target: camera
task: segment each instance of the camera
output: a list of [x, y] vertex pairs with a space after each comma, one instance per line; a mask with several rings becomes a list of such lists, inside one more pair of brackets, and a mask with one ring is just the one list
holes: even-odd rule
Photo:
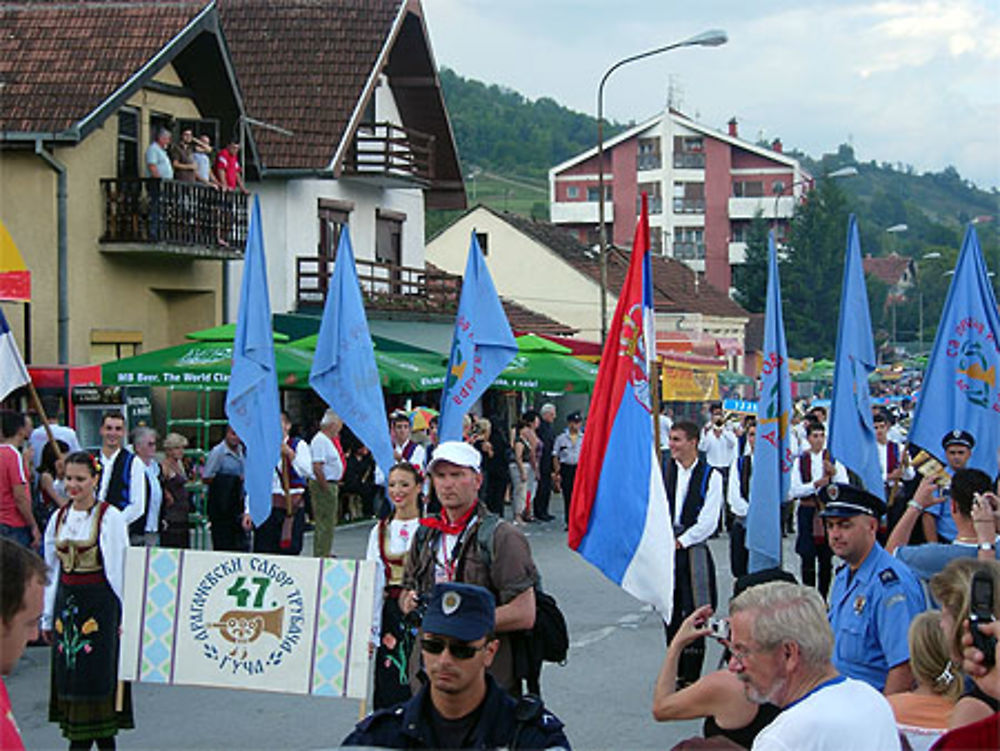
[[971, 598], [969, 620], [971, 633], [974, 646], [984, 654], [983, 664], [989, 670], [995, 665], [997, 638], [981, 632], [978, 625], [995, 621], [994, 610], [994, 590], [992, 578], [986, 573], [978, 570], [973, 576], [971, 584]]
[[718, 617], [711, 617], [706, 624], [710, 631], [710, 636], [721, 641], [729, 640], [730, 636], [730, 628], [728, 619]]

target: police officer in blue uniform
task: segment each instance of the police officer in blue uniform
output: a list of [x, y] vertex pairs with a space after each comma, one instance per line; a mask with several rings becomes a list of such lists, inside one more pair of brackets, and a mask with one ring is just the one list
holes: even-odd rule
[[907, 637], [910, 621], [926, 608], [924, 593], [917, 579], [907, 566], [886, 552], [876, 541], [879, 519], [885, 511], [885, 504], [877, 497], [861, 489], [842, 483], [831, 483], [820, 492], [820, 500], [826, 504], [822, 512], [831, 549], [846, 563], [838, 569], [831, 594], [829, 616], [835, 639], [833, 662], [840, 674], [864, 681], [887, 694], [909, 690], [912, 682]]
[[410, 749], [492, 749], [496, 748], [527, 749], [570, 748], [561, 722], [545, 709], [540, 698], [528, 695], [517, 701], [504, 691], [487, 672], [499, 645], [495, 637], [495, 600], [490, 590], [475, 585], [449, 582], [435, 584], [422, 624], [421, 649], [428, 682], [413, 698], [394, 707], [377, 711], [360, 722], [341, 745]]

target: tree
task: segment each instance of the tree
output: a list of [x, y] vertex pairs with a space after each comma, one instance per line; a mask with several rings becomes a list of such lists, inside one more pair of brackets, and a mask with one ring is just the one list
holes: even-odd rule
[[818, 188], [809, 193], [804, 204], [796, 213], [792, 221], [787, 256], [781, 272], [784, 317], [789, 354], [793, 356], [833, 357], [836, 340], [840, 293], [843, 272], [848, 212], [846, 197], [833, 180], [821, 178]]
[[748, 312], [761, 313], [765, 311], [768, 268], [768, 224], [759, 210], [751, 222], [747, 239], [747, 248], [745, 262], [737, 267], [734, 276], [735, 298]]

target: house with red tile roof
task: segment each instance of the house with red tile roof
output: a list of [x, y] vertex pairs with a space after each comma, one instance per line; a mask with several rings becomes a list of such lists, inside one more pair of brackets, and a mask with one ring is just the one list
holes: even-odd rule
[[217, 146], [244, 117], [243, 104], [215, 7], [204, 2], [35, 2], [4, 5], [0, 42], [0, 217], [23, 255], [34, 281], [31, 305], [4, 309], [31, 362], [96, 363], [177, 342], [186, 332], [216, 324], [222, 316], [223, 261], [239, 258], [245, 223], [245, 200], [234, 196], [223, 219], [216, 190], [193, 182], [147, 180], [144, 155], [160, 127], [172, 128], [175, 141], [184, 127], [209, 136]]
[[[369, 309], [423, 310], [442, 288], [443, 281], [424, 268], [424, 208], [465, 208], [465, 195], [460, 166], [420, 3], [408, 0], [217, 0], [218, 12], [246, 104], [246, 131], [256, 167], [253, 189], [260, 194], [272, 311], [320, 312], [342, 229], [348, 227]], [[236, 269], [229, 281], [231, 314], [235, 312], [240, 273]]]
[[[471, 234], [475, 232], [499, 294], [577, 330], [580, 339], [593, 341], [600, 339], [600, 266], [597, 251], [583, 244], [564, 227], [477, 205], [427, 242], [427, 261], [450, 273], [461, 273], [466, 260]], [[673, 352], [726, 358], [733, 369], [742, 370], [745, 330], [750, 314], [682, 262], [669, 257], [652, 254], [653, 286], [658, 349], [661, 354]], [[608, 257], [608, 310], [613, 311], [627, 271], [631, 250], [615, 246]]]
[[889, 286], [889, 295], [898, 299], [904, 298], [907, 290], [914, 285], [916, 278], [916, 267], [913, 259], [899, 255], [891, 252], [888, 256], [876, 257], [869, 255], [862, 259], [864, 273], [873, 275]]

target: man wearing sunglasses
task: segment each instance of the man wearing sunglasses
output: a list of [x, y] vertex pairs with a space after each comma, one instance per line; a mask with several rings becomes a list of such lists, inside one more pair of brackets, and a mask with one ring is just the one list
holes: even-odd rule
[[495, 637], [495, 601], [490, 591], [475, 585], [447, 582], [434, 585], [423, 623], [420, 646], [429, 682], [410, 700], [367, 716], [343, 742], [342, 746], [367, 746], [389, 748], [437, 748], [446, 749], [489, 748], [529, 749], [570, 748], [561, 721], [545, 710], [539, 698], [527, 697], [517, 701], [504, 691], [487, 672], [497, 652], [498, 642]]

